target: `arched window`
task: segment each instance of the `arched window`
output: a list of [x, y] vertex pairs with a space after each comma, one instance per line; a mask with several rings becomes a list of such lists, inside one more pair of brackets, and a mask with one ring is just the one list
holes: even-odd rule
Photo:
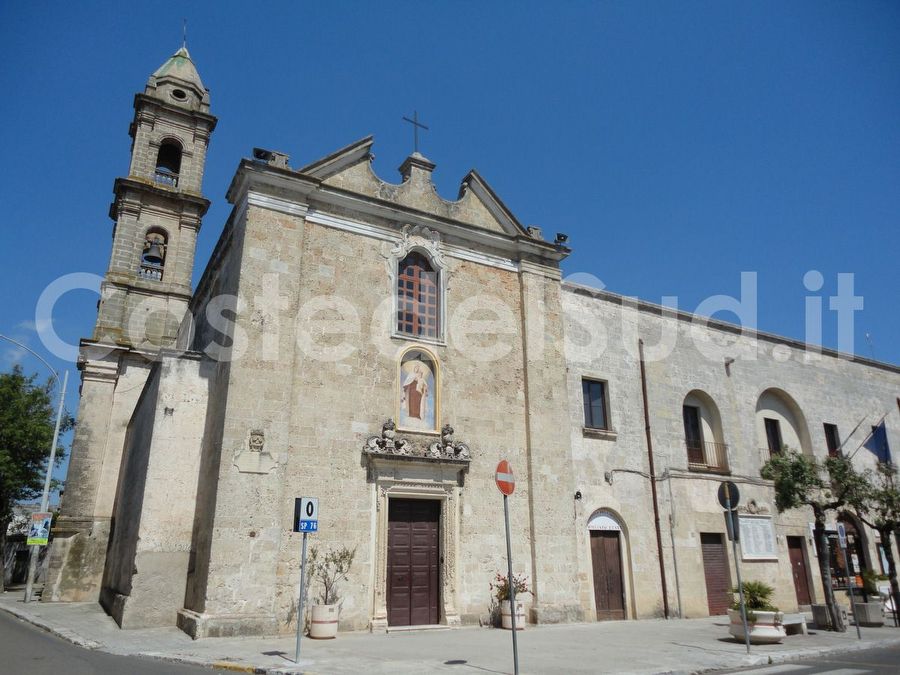
[[159, 148], [156, 164], [155, 173], [155, 181], [170, 186], [176, 187], [178, 183], [178, 178], [180, 171], [182, 150], [180, 145], [176, 141], [168, 139], [162, 142]]
[[438, 274], [425, 256], [417, 252], [412, 252], [398, 263], [397, 278], [397, 329], [400, 333], [436, 339], [439, 335], [439, 285]]
[[162, 280], [164, 269], [167, 246], [167, 238], [164, 232], [157, 230], [149, 230], [145, 236], [138, 273], [141, 278], [158, 281]]

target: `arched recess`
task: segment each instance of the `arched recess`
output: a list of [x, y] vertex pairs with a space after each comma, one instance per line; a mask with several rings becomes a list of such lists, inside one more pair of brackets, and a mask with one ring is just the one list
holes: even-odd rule
[[155, 174], [154, 178], [156, 182], [175, 187], [178, 185], [178, 178], [181, 171], [182, 150], [182, 146], [180, 142], [171, 138], [166, 138], [161, 142], [159, 146], [155, 168]]
[[769, 388], [762, 392], [758, 399], [756, 409], [756, 423], [758, 443], [764, 462], [773, 454], [780, 452], [786, 447], [812, 457], [812, 446], [805, 416], [796, 401], [786, 392], [779, 388]]
[[689, 469], [697, 471], [709, 471], [727, 473], [729, 469], [727, 450], [725, 443], [721, 415], [713, 399], [704, 391], [696, 389], [689, 392], [684, 399], [682, 413], [684, 428], [686, 449]]
[[138, 273], [140, 277], [157, 281], [161, 281], [164, 275], [168, 245], [168, 233], [162, 228], [154, 227], [147, 230], [143, 241]]
[[417, 345], [409, 347], [402, 351], [398, 360], [397, 397], [396, 417], [397, 427], [403, 430], [430, 433], [437, 433], [440, 428], [440, 393], [441, 379], [440, 364], [436, 355], [425, 347]]
[[629, 617], [628, 607], [632, 606], [633, 596], [630, 547], [627, 530], [621, 517], [611, 509], [602, 508], [593, 512], [587, 523], [593, 584], [592, 583], [596, 620], [610, 620], [625, 619]]

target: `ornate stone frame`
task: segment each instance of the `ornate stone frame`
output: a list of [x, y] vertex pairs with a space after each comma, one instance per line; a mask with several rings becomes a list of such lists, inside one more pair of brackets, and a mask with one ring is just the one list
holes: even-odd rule
[[[398, 422], [397, 429], [404, 432], [422, 434], [439, 434], [441, 429], [441, 395], [442, 377], [441, 364], [434, 351], [425, 346], [416, 344], [402, 349], [397, 357], [396, 370], [396, 381], [394, 387], [395, 406], [394, 417]], [[402, 365], [404, 357], [411, 351], [420, 351], [428, 355], [434, 365], [435, 411], [435, 424], [433, 429], [407, 429], [399, 426], [401, 404], [400, 399], [400, 388], [403, 381]]]
[[[440, 234], [423, 226], [414, 226], [406, 223], [401, 230], [401, 239], [389, 248], [390, 244], [385, 243], [382, 255], [386, 260], [391, 285], [392, 301], [391, 326], [391, 337], [426, 342], [431, 344], [446, 345], [446, 297], [448, 270], [441, 243]], [[426, 256], [434, 268], [438, 278], [438, 338], [411, 335], [397, 330], [397, 288], [399, 263], [412, 251], [417, 251]]]
[[458, 610], [457, 587], [457, 576], [459, 548], [460, 501], [469, 460], [443, 459], [428, 459], [412, 456], [390, 456], [371, 454], [368, 458], [369, 478], [372, 488], [375, 508], [373, 512], [375, 537], [374, 576], [371, 601], [372, 613], [370, 625], [372, 631], [387, 631], [387, 544], [389, 499], [394, 498], [439, 500], [441, 504], [440, 513], [440, 565], [439, 569], [440, 591], [440, 624], [450, 626], [459, 625], [461, 621]]

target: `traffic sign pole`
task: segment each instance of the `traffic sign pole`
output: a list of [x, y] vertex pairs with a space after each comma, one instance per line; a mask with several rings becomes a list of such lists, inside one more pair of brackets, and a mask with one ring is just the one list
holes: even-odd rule
[[303, 624], [303, 610], [305, 590], [306, 559], [307, 553], [307, 539], [308, 533], [304, 531], [302, 537], [301, 569], [300, 582], [300, 588], [298, 604], [297, 629], [295, 656], [294, 663], [299, 664], [301, 645], [301, 639]]
[[[737, 532], [732, 538], [733, 555], [737, 577], [741, 615], [744, 633], [746, 650], [749, 655], [750, 651], [750, 642], [745, 603], [737, 546]], [[729, 483], [723, 483], [725, 501], [725, 505], [727, 512], [727, 516], [732, 524], [732, 530], [734, 526], [732, 512], [731, 491]]]
[[512, 628], [512, 635], [514, 662], [514, 671], [515, 675], [519, 675], [519, 669], [517, 643], [517, 637], [515, 587], [513, 575], [513, 569], [511, 559], [511, 545], [508, 502], [508, 497], [505, 493], [503, 497], [506, 538], [508, 569], [508, 586]]
[[858, 637], [861, 641], [861, 631], [859, 617], [856, 613], [853, 596], [853, 589], [855, 585], [855, 569], [853, 569], [852, 561], [848, 555], [846, 533], [843, 523], [838, 523], [839, 540], [848, 572], [848, 590], [851, 608], [852, 609]]

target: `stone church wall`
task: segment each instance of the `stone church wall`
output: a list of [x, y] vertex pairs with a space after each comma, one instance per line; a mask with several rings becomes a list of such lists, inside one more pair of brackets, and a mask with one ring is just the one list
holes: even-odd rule
[[[566, 286], [564, 294], [573, 451], [583, 497], [578, 517], [581, 574], [590, 579], [591, 567], [587, 521], [597, 509], [610, 509], [621, 517], [632, 558], [625, 574], [630, 593], [629, 617], [661, 616], [661, 588], [648, 478], [648, 465], [637, 340], [645, 340], [649, 413], [658, 482], [662, 536], [670, 605], [682, 615], [692, 617], [708, 615], [699, 533], [725, 533], [725, 524], [715, 494], [723, 475], [689, 471], [682, 414], [684, 399], [694, 389], [708, 394], [718, 411], [732, 479], [740, 488], [742, 506], [754, 501], [752, 512], [773, 517], [778, 560], [741, 562], [743, 579], [761, 579], [775, 586], [775, 605], [794, 612], [797, 604], [785, 536], [804, 537], [814, 602], [821, 602], [823, 596], [809, 530], [812, 514], [799, 509], [778, 515], [770, 483], [760, 478], [760, 469], [767, 456], [766, 439], [757, 407], [761, 394], [772, 388], [787, 401], [795, 401], [801, 438], [810, 438], [808, 451], [823, 460], [826, 455], [823, 422], [836, 423], [843, 438], [864, 418], [874, 425], [885, 412], [896, 412], [900, 373], [895, 367], [868, 365], [830, 354], [808, 354], [790, 340], [761, 336], [756, 341], [715, 324], [705, 327], [692, 325], [689, 315], [664, 316], [652, 305]], [[582, 377], [607, 381], [612, 434], [599, 435], [583, 430]], [[900, 426], [888, 423], [890, 446], [900, 448]], [[670, 354], [662, 356], [659, 348], [661, 335], [676, 340]], [[860, 466], [874, 466], [874, 456], [862, 449], [855, 457]], [[867, 435], [869, 426], [848, 440], [848, 451], [853, 451]], [[869, 556], [878, 570], [872, 533], [868, 537]], [[732, 583], [736, 583], [731, 550], [727, 545]], [[726, 367], [726, 357], [736, 358]]]
[[206, 410], [208, 372], [213, 365], [195, 354], [163, 358], [155, 366], [134, 412], [127, 433], [108, 558], [100, 601], [122, 628], [131, 628], [172, 625], [183, 604], [190, 553], [202, 435]]

